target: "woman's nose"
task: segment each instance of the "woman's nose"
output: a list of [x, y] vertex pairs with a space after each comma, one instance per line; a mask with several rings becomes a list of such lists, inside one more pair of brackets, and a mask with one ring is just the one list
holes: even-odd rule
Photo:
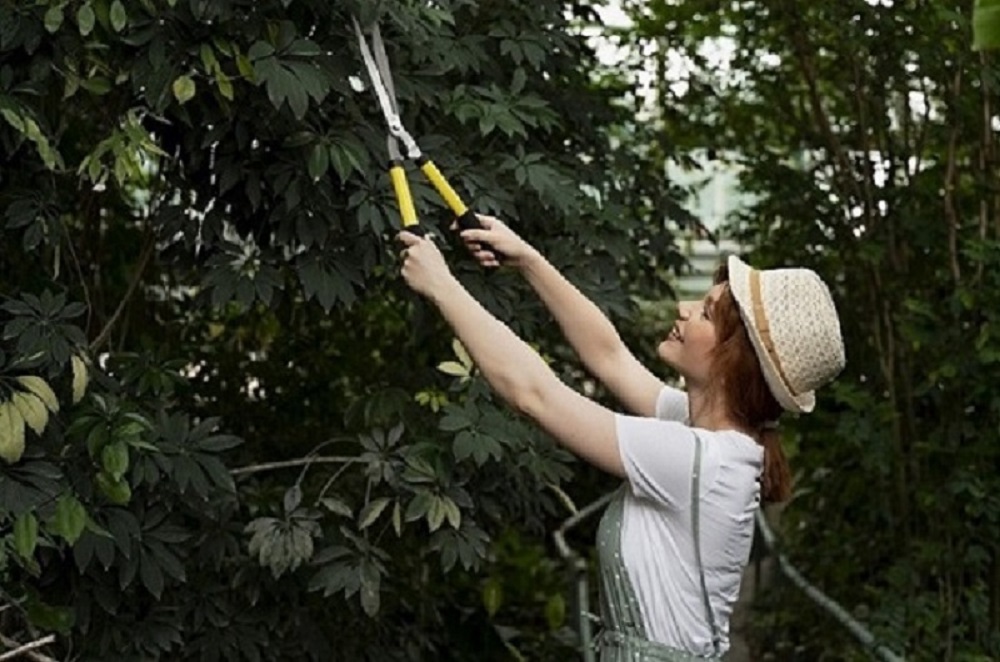
[[678, 303], [678, 315], [681, 320], [686, 321], [690, 315], [691, 306], [693, 302], [683, 301]]

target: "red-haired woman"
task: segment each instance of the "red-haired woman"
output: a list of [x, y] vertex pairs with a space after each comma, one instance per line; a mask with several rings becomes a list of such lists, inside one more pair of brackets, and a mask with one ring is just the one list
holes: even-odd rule
[[399, 239], [405, 244], [402, 274], [410, 286], [433, 302], [460, 339], [492, 388], [518, 411], [532, 419], [567, 448], [599, 468], [626, 481], [605, 513], [598, 531], [603, 629], [600, 638], [602, 662], [695, 660], [718, 658], [729, 648], [728, 625], [752, 542], [755, 512], [761, 502], [786, 500], [790, 491], [789, 472], [774, 428], [782, 411], [808, 412], [814, 407], [814, 390], [834, 377], [845, 364], [838, 317], [826, 285], [807, 269], [755, 270], [732, 256], [702, 301], [681, 303], [679, 318], [657, 349], [661, 359], [684, 378], [686, 393], [668, 386], [636, 360], [605, 315], [535, 250], [497, 219], [481, 216], [482, 229], [464, 231], [461, 235], [482, 265], [497, 266], [493, 253], [480, 249], [485, 243], [505, 255], [505, 263], [521, 271], [546, 305], [586, 366], [633, 415], [617, 414], [566, 386], [531, 348], [481, 306], [456, 280], [433, 241], [402, 232]]

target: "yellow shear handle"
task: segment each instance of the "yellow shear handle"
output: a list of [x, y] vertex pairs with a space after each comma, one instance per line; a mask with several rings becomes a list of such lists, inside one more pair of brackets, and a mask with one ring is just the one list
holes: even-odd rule
[[390, 176], [401, 215], [403, 228], [407, 228], [418, 225], [418, 221], [413, 200], [402, 164], [394, 162], [390, 168]]
[[469, 210], [433, 162], [428, 159], [419, 163], [420, 168], [452, 211], [457, 217], [461, 217]]

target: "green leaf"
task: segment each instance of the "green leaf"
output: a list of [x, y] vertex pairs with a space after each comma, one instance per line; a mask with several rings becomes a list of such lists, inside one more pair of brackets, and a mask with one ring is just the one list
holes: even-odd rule
[[319, 68], [314, 63], [294, 62], [289, 62], [284, 65], [294, 73], [299, 82], [301, 87], [306, 93], [318, 103], [322, 102], [329, 90], [329, 83], [321, 76]]
[[95, 13], [90, 2], [86, 2], [77, 12], [77, 21], [80, 33], [82, 36], [86, 37], [92, 32], [95, 25]]
[[434, 496], [431, 501], [427, 516], [427, 520], [430, 532], [433, 532], [440, 528], [444, 521], [446, 513], [443, 499], [439, 496]]
[[368, 162], [367, 153], [362, 146], [349, 137], [345, 137], [332, 142], [328, 147], [329, 159], [341, 181], [347, 181], [353, 172], [363, 173]]
[[196, 85], [194, 80], [190, 76], [182, 75], [176, 78], [172, 85], [172, 92], [179, 103], [184, 104], [191, 100], [195, 96], [196, 90]]
[[212, 74], [219, 70], [220, 66], [217, 58], [211, 45], [206, 43], [202, 43], [199, 50], [200, 57], [205, 68], [206, 73]]
[[0, 116], [3, 116], [6, 121], [14, 128], [18, 131], [23, 133], [25, 130], [24, 120], [15, 112], [8, 108], [0, 108]]
[[[308, 95], [298, 78], [287, 69], [282, 67], [283, 72], [280, 77], [276, 79], [277, 83], [281, 88], [283, 97], [288, 101], [289, 106], [297, 119], [303, 119], [308, 109]], [[277, 108], [281, 104], [276, 104]]]
[[112, 27], [115, 32], [120, 32], [126, 27], [128, 20], [128, 16], [125, 8], [121, 1], [122, 0], [114, 0], [111, 6], [109, 15]]
[[474, 455], [477, 449], [477, 436], [472, 432], [468, 430], [461, 430], [455, 437], [452, 450], [456, 460], [460, 462]]
[[560, 594], [556, 594], [549, 597], [545, 607], [545, 615], [548, 625], [551, 630], [558, 630], [565, 622], [566, 606], [564, 597]]
[[298, 39], [291, 44], [287, 50], [287, 54], [303, 57], [314, 57], [322, 55], [322, 51], [318, 44], [308, 39]]
[[286, 514], [290, 514], [299, 507], [303, 497], [303, 492], [301, 486], [296, 483], [296, 484], [287, 489], [284, 496], [283, 503], [284, 510]]
[[313, 147], [310, 153], [308, 164], [308, 169], [309, 175], [313, 180], [318, 182], [326, 173], [329, 166], [329, 153], [327, 147], [320, 143], [316, 143]]
[[437, 366], [437, 369], [443, 373], [453, 377], [468, 378], [470, 375], [470, 368], [456, 361], [444, 361]]
[[484, 584], [482, 591], [482, 601], [488, 615], [492, 618], [498, 611], [503, 601], [503, 589], [502, 584], [499, 579], [491, 576]]
[[155, 599], [160, 599], [165, 584], [162, 570], [151, 554], [143, 550], [140, 556], [139, 567], [139, 574], [143, 585]]
[[30, 595], [25, 608], [28, 620], [35, 627], [48, 631], [54, 631], [63, 635], [68, 635], [75, 623], [76, 611], [70, 607], [58, 607], [47, 604], [34, 595]]
[[352, 517], [353, 515], [351, 508], [346, 502], [339, 498], [333, 497], [325, 497], [320, 500], [321, 505], [332, 513], [347, 517]]
[[439, 429], [443, 431], [454, 432], [469, 427], [472, 423], [468, 416], [461, 410], [457, 409], [451, 409], [448, 414], [441, 419], [439, 423]]
[[457, 504], [450, 498], [446, 496], [442, 498], [442, 505], [445, 517], [448, 522], [454, 529], [459, 530], [461, 523], [461, 512]]
[[250, 58], [241, 53], [236, 56], [237, 69], [242, 76], [252, 82], [257, 80], [254, 68]]
[[126, 505], [131, 499], [132, 494], [130, 485], [124, 480], [115, 480], [105, 472], [97, 473], [96, 480], [99, 489], [104, 496], [112, 503], [118, 505]]
[[377, 615], [380, 608], [380, 575], [372, 563], [366, 560], [361, 563], [360, 570], [360, 598], [363, 610], [368, 616], [373, 618]]
[[80, 86], [84, 89], [98, 96], [102, 96], [108, 93], [112, 88], [112, 84], [111, 80], [103, 76], [94, 76], [89, 78], [81, 80]]
[[407, 522], [415, 521], [424, 517], [428, 512], [431, 506], [433, 496], [429, 493], [425, 491], [419, 491], [413, 498], [408, 505], [404, 517]]
[[249, 60], [253, 61], [268, 58], [275, 53], [274, 47], [269, 43], [265, 41], [256, 41], [250, 48], [248, 54]]
[[364, 507], [359, 515], [359, 528], [364, 529], [373, 524], [391, 500], [387, 497], [380, 497], [371, 502]]
[[50, 33], [54, 33], [58, 31], [64, 22], [65, 17], [62, 4], [51, 6], [46, 12], [44, 18], [44, 23], [46, 30]]
[[513, 74], [511, 86], [511, 94], [516, 95], [520, 95], [524, 88], [527, 78], [526, 72], [522, 67], [518, 67]]
[[71, 545], [75, 544], [84, 530], [87, 522], [87, 514], [83, 505], [72, 495], [67, 494], [62, 496], [57, 503], [55, 515], [52, 529], [54, 533], [61, 536]]
[[230, 101], [234, 101], [234, 89], [230, 78], [220, 70], [216, 70], [215, 77], [216, 85], [221, 95], [226, 99]]
[[33, 556], [38, 540], [38, 521], [33, 513], [28, 512], [21, 515], [14, 521], [14, 548], [18, 555], [25, 559], [29, 559]]
[[130, 457], [127, 443], [122, 441], [116, 441], [105, 446], [101, 452], [102, 467], [115, 482], [121, 481], [128, 469]]

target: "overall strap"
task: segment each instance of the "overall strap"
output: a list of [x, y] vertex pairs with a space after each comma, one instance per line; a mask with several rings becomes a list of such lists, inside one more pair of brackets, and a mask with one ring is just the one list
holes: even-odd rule
[[720, 655], [720, 639], [707, 589], [700, 547], [699, 520], [700, 478], [702, 447], [702, 438], [695, 432], [696, 443], [691, 486], [691, 511], [694, 548], [699, 571], [702, 595], [708, 621], [712, 634], [713, 651], [716, 656]]

